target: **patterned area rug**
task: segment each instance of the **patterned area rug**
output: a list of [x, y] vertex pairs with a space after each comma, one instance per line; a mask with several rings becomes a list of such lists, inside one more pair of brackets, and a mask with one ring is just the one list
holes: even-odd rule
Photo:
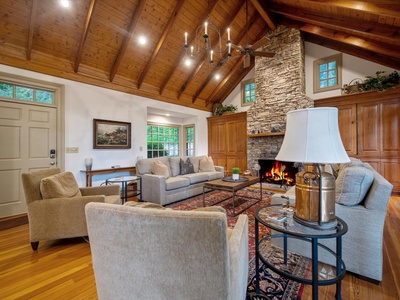
[[[264, 190], [262, 200], [246, 210], [243, 213], [248, 215], [249, 221], [249, 280], [246, 300], [276, 300], [280, 299], [284, 300], [288, 299], [293, 300], [301, 299], [301, 295], [303, 290], [303, 285], [283, 278], [266, 268], [261, 263], [260, 280], [260, 293], [256, 295], [255, 286], [255, 246], [254, 242], [255, 224], [254, 212], [260, 207], [270, 204], [270, 200], [272, 192]], [[249, 201], [254, 204], [254, 200], [249, 200], [240, 196], [259, 198], [260, 193], [258, 189], [248, 188], [237, 192], [237, 201], [235, 201], [235, 211], [239, 211], [244, 207], [249, 205]], [[307, 271], [308, 261], [309, 260], [295, 254], [290, 254], [288, 266], [289, 270], [293, 271], [300, 276]], [[197, 208], [203, 207], [203, 196], [201, 195], [190, 199], [167, 205], [167, 207], [179, 210], [191, 210]], [[206, 205], [209, 206], [226, 198], [232, 193], [221, 191], [206, 192]], [[267, 255], [277, 263], [281, 258], [278, 253], [268, 244], [260, 247], [263, 254]], [[232, 211], [232, 200], [226, 200], [216, 205], [224, 207], [230, 215]], [[260, 237], [268, 235], [270, 231], [264, 226], [260, 226], [259, 231]], [[228, 226], [233, 228], [238, 217], [234, 217], [228, 216]]]

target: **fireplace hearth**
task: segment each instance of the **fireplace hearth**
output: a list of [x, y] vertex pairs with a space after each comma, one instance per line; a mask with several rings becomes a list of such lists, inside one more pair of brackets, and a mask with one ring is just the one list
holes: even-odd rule
[[259, 174], [261, 182], [278, 185], [282, 188], [282, 187], [291, 186], [295, 186], [295, 176], [297, 172], [298, 174], [298, 169], [293, 162], [285, 162], [277, 161], [274, 159], [258, 159], [258, 162], [261, 168]]

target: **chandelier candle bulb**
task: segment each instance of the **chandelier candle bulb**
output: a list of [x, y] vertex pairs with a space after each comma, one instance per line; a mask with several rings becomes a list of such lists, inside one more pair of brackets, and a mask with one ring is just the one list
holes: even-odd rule
[[205, 22], [205, 35], [207, 36], [208, 35], [208, 31], [207, 26], [208, 28], [208, 22]]
[[212, 63], [213, 59], [213, 50], [211, 50], [210, 53], [210, 60]]
[[230, 28], [227, 28], [228, 40], [229, 42], [230, 40]]
[[187, 46], [187, 40], [188, 34], [186, 31], [184, 35], [185, 35], [185, 46]]

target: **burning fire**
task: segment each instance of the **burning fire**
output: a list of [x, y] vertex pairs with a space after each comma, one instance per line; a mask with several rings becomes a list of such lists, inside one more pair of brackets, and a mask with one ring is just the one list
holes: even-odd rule
[[285, 172], [286, 168], [286, 166], [280, 162], [279, 161], [275, 161], [275, 165], [271, 168], [271, 170], [266, 172], [264, 177], [271, 181], [272, 182], [282, 182], [283, 179], [287, 185], [293, 185], [294, 183], [294, 179], [290, 177], [289, 176], [289, 172]]

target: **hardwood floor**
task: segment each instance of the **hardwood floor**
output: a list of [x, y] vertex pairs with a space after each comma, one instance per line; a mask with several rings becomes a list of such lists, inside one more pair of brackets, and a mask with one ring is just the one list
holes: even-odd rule
[[[38, 251], [32, 251], [29, 241], [29, 229], [27, 224], [0, 231], [0, 299], [97, 299], [96, 289], [91, 260], [90, 247], [82, 238], [47, 242], [40, 242]], [[385, 225], [383, 256], [384, 260], [383, 271], [383, 280], [379, 285], [363, 280], [352, 274], [347, 274], [343, 280], [342, 289], [342, 300], [399, 300], [400, 286], [400, 196], [395, 196], [390, 199]], [[334, 286], [319, 287], [319, 299], [323, 300], [334, 299], [335, 290]], [[311, 299], [311, 289], [308, 285], [303, 294], [302, 299]]]

